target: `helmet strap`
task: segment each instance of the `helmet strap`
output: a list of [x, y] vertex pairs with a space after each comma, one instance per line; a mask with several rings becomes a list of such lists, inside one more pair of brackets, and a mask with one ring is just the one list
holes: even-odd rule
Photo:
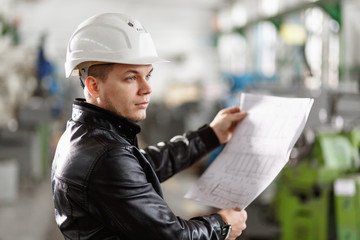
[[84, 90], [85, 86], [85, 85], [81, 77], [79, 77], [80, 83], [80, 85]]
[[79, 75], [80, 85], [83, 89], [85, 88], [85, 84], [84, 82], [86, 79], [88, 75], [88, 70], [90, 66], [88, 66], [86, 67], [80, 68], [79, 71]]

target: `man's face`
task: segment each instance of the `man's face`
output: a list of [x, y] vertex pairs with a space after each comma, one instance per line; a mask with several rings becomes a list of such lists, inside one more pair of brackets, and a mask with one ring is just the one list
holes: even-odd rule
[[108, 75], [107, 79], [99, 82], [99, 106], [113, 112], [135, 122], [143, 120], [146, 118], [146, 110], [150, 100], [150, 96], [152, 91], [149, 80], [150, 80], [153, 69], [152, 65], [133, 65], [115, 64], [112, 71]]

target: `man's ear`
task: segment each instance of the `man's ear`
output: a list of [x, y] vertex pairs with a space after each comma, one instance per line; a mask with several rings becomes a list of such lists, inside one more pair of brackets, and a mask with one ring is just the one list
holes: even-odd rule
[[91, 96], [95, 99], [99, 97], [99, 83], [98, 79], [92, 76], [88, 76], [85, 81], [85, 84], [88, 91]]

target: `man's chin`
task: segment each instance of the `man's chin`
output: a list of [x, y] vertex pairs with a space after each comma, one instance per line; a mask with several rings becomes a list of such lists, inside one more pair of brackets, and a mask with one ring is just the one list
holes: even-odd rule
[[129, 119], [131, 120], [132, 120], [132, 121], [137, 123], [142, 121], [146, 119], [146, 113], [142, 114], [140, 116], [140, 114], [137, 116], [135, 116]]

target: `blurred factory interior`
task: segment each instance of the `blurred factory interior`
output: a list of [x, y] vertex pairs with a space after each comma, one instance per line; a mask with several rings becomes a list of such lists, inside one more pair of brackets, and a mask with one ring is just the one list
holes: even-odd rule
[[[63, 239], [55, 226], [49, 176], [54, 148], [70, 114], [73, 98], [83, 96], [77, 79], [65, 79], [64, 68], [67, 41], [79, 23], [90, 16], [103, 12], [122, 12], [137, 17], [151, 33], [160, 55], [172, 62], [155, 65], [152, 81], [153, 93], [147, 119], [142, 123], [141, 142], [144, 146], [168, 139], [189, 129], [195, 129], [211, 120], [220, 108], [238, 104], [240, 93], [245, 92], [294, 97], [310, 97], [315, 99], [306, 127], [291, 154], [288, 164], [266, 191], [248, 207], [248, 228], [239, 239], [294, 240], [360, 240], [360, 161], [359, 157], [360, 137], [360, 30], [360, 0], [121, 0], [76, 0], [1, 0], [0, 15], [0, 240], [52, 240]], [[214, 210], [181, 198], [215, 156], [219, 149], [196, 165], [163, 184], [165, 197], [176, 214], [186, 218]]]

